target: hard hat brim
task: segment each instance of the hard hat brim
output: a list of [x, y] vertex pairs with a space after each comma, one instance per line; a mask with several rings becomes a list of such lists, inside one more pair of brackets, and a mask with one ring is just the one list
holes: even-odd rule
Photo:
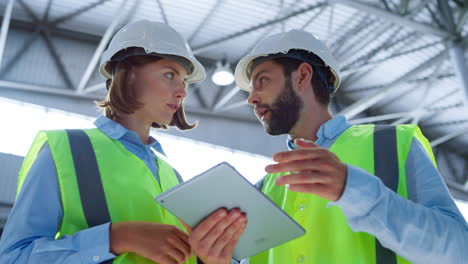
[[[206, 78], [206, 74], [204, 68], [198, 60], [191, 58], [184, 57], [174, 54], [162, 54], [154, 52], [143, 52], [141, 53], [136, 53], [117, 59], [119, 60], [123, 60], [129, 57], [134, 56], [155, 56], [174, 60], [180, 64], [186, 69], [189, 74], [187, 78], [188, 83], [192, 83], [202, 81]], [[109, 65], [114, 59], [101, 63], [100, 71], [103, 76], [107, 79], [112, 78], [112, 73], [110, 69]], [[178, 57], [186, 60], [190, 63], [190, 67], [187, 67], [186, 63], [185, 63], [174, 57]], [[144, 48], [142, 47], [134, 47], [137, 48]]]

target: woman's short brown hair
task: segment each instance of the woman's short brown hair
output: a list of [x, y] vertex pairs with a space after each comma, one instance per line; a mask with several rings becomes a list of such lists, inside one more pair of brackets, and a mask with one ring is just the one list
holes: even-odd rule
[[[108, 89], [108, 93], [105, 100], [95, 102], [98, 106], [104, 109], [104, 115], [112, 120], [116, 120], [122, 114], [131, 114], [142, 106], [141, 102], [138, 101], [133, 78], [134, 78], [133, 67], [140, 67], [146, 64], [160, 60], [160, 57], [152, 56], [132, 56], [118, 62], [111, 62], [111, 66], [113, 70], [112, 79], [107, 80], [106, 85]], [[183, 103], [175, 113], [169, 126], [175, 126], [181, 130], [187, 130], [196, 127], [197, 123], [190, 125], [187, 121], [183, 107]], [[167, 125], [163, 125], [153, 122], [151, 127], [158, 128], [162, 128], [167, 129]]]

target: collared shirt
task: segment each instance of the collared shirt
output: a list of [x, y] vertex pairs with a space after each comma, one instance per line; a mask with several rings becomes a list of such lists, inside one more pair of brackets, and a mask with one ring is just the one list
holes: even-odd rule
[[[453, 200], [441, 176], [428, 155], [418, 140], [413, 140], [406, 162], [406, 172], [408, 187], [408, 201], [385, 186], [380, 179], [353, 165], [347, 165], [347, 180], [344, 192], [338, 201], [330, 202], [327, 206], [338, 206], [343, 212], [351, 229], [356, 232], [366, 232], [376, 237], [381, 244], [414, 263], [465, 263], [468, 259], [468, 226]], [[343, 132], [351, 126], [344, 116], [336, 116], [321, 126], [316, 134], [317, 138], [315, 143], [320, 147], [328, 149]], [[288, 149], [296, 149], [295, 143], [288, 139]], [[261, 189], [264, 178], [256, 184]], [[242, 263], [249, 263], [245, 259]]]
[[[28, 173], [6, 224], [0, 243], [0, 263], [5, 264], [13, 263], [17, 264], [26, 263], [65, 263], [69, 264], [80, 263], [99, 263], [117, 257], [109, 251], [109, 231], [110, 223], [97, 226], [80, 231], [70, 236], [65, 236], [56, 240], [55, 235], [60, 226], [63, 214], [55, 164], [47, 142], [42, 148]], [[155, 155], [151, 149], [164, 153], [158, 141], [150, 137], [148, 146], [143, 144], [136, 133], [101, 115], [94, 123], [96, 127], [109, 137], [122, 143], [126, 149], [144, 161], [158, 181], [158, 169]]]

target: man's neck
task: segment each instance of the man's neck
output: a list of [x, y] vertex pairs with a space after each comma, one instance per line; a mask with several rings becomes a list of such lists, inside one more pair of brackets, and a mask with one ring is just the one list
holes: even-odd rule
[[289, 133], [292, 139], [299, 138], [307, 139], [309, 140], [316, 141], [317, 137], [316, 135], [320, 127], [325, 123], [333, 118], [332, 114], [325, 108], [322, 107], [318, 109], [312, 109], [308, 111], [306, 109], [301, 115], [301, 117], [296, 124]]

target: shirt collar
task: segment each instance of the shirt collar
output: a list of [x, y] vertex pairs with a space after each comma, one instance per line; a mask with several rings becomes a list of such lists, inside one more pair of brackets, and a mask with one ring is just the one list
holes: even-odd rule
[[[338, 115], [331, 119], [326, 122], [320, 126], [316, 134], [317, 140], [314, 142], [319, 146], [323, 144], [325, 140], [334, 140], [347, 129], [352, 125], [347, 121], [346, 117], [342, 115]], [[296, 147], [291, 137], [289, 137], [287, 143], [289, 149], [295, 149]]]
[[[114, 140], [118, 140], [122, 139], [126, 135], [134, 141], [139, 143], [143, 145], [139, 139], [137, 134], [135, 132], [128, 129], [116, 122], [110, 119], [103, 115], [101, 115], [95, 120], [94, 124], [96, 127], [109, 137]], [[154, 138], [151, 135], [149, 138], [149, 142], [148, 146], [153, 147], [160, 143]]]

